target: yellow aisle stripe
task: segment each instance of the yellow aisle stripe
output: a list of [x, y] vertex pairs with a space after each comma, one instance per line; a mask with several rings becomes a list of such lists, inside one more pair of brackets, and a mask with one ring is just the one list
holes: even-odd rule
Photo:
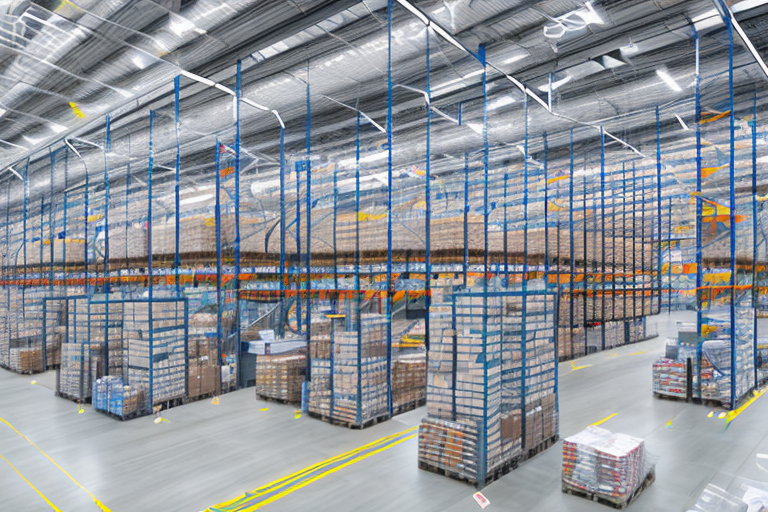
[[87, 494], [88, 494], [100, 510], [104, 512], [110, 512], [112, 511], [101, 502], [89, 491], [76, 480], [47, 454], [12, 425], [0, 416], [0, 421], [6, 425], [35, 448], [76, 485]]
[[726, 418], [727, 423], [730, 423], [732, 421], [764, 394], [768, 391], [768, 387], [761, 390], [754, 392], [753, 396], [745, 403], [741, 406], [735, 410], [731, 411], [727, 413]]
[[592, 366], [593, 365], [589, 365], [575, 366], [575, 362], [573, 361], [571, 361], [572, 372], [573, 371], [584, 369]]
[[[337, 456], [333, 457], [309, 467], [303, 469], [231, 500], [216, 505], [211, 509], [216, 509], [225, 508], [234, 504], [242, 499], [249, 499], [261, 496], [270, 492], [275, 488], [286, 484], [290, 484], [300, 479], [306, 474], [330, 465], [340, 460], [361, 452], [372, 446], [409, 433], [413, 434], [407, 438], [400, 441], [414, 438], [419, 426], [414, 426], [400, 432], [381, 438]], [[400, 442], [391, 444], [392, 447]]]
[[253, 512], [268, 504], [278, 500], [312, 483], [336, 472], [342, 469], [365, 459], [373, 455], [380, 453], [406, 441], [416, 438], [418, 434], [414, 433], [391, 444], [355, 458], [316, 476], [306, 481], [300, 483], [243, 511], [241, 512]]
[[59, 508], [54, 505], [49, 499], [28, 480], [7, 458], [0, 454], [0, 458], [2, 458], [13, 470], [13, 471], [29, 485], [54, 511], [58, 512], [62, 512]]
[[613, 417], [617, 416], [617, 413], [614, 413], [599, 421], [589, 425], [590, 426], [597, 426], [601, 425], [606, 422], [613, 418]]

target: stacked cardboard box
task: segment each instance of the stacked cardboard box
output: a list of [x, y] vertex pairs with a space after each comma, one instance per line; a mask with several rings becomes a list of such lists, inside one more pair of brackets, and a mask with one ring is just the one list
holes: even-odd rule
[[392, 376], [391, 380], [392, 388], [392, 401], [393, 409], [419, 405], [426, 397], [426, 352], [418, 352], [411, 354], [400, 354], [392, 361]]
[[256, 393], [257, 397], [282, 401], [290, 403], [300, 403], [302, 396], [302, 386], [305, 379], [306, 367], [306, 354], [289, 354], [276, 355], [258, 355], [256, 363]]
[[[122, 375], [125, 364], [122, 335], [123, 309], [122, 302], [116, 301], [117, 297], [114, 293], [111, 297], [108, 309], [105, 295], [66, 299], [66, 325], [56, 328], [66, 340], [62, 345], [57, 392], [67, 398], [78, 401], [90, 400], [94, 381], [108, 373], [112, 375]], [[109, 368], [104, 367], [108, 357]], [[109, 347], [108, 353], [104, 347]]]
[[[384, 315], [363, 313], [360, 319], [361, 330], [334, 330], [330, 344], [332, 360], [320, 359], [312, 359], [309, 410], [325, 419], [331, 419], [352, 425], [361, 425], [388, 412], [386, 341], [387, 336], [386, 319]], [[323, 355], [325, 340], [323, 336], [316, 338], [310, 344], [311, 353]], [[348, 320], [347, 325], [355, 326], [357, 321], [353, 318]]]
[[[123, 327], [123, 338], [128, 354], [128, 383], [149, 394], [150, 377], [152, 381], [152, 404], [159, 404], [184, 397], [187, 383], [186, 366], [185, 320], [183, 303], [179, 301], [155, 302], [138, 301], [125, 303], [125, 317]], [[152, 307], [152, 322], [150, 326], [149, 311]], [[152, 334], [150, 341], [150, 329]]]
[[[435, 468], [455, 475], [455, 468], [477, 468], [476, 472], [464, 472], [459, 475], [475, 482], [522, 454], [522, 449], [533, 450], [558, 433], [554, 375], [556, 360], [554, 341], [554, 294], [497, 291], [485, 297], [482, 291], [473, 290], [452, 295], [440, 289], [433, 291], [433, 306], [430, 312], [430, 347], [427, 390], [427, 408], [429, 416], [422, 425], [424, 439], [420, 439], [420, 462], [422, 467]], [[457, 451], [457, 445], [449, 438], [457, 430], [474, 433], [474, 439], [483, 439], [482, 445], [468, 444], [465, 451]], [[483, 432], [477, 432], [482, 425], [487, 429]]]
[[151, 407], [145, 401], [144, 393], [139, 390], [134, 386], [125, 386], [121, 377], [117, 376], [105, 376], [95, 381], [93, 391], [93, 405], [94, 409], [100, 412], [104, 412], [118, 417], [127, 419], [136, 414], [146, 415], [151, 413]]
[[214, 333], [203, 327], [190, 325], [188, 336], [188, 398], [193, 399], [218, 393], [220, 388], [220, 371], [217, 341]]
[[563, 487], [594, 496], [603, 497], [617, 503], [626, 504], [637, 489], [642, 485], [653, 468], [652, 458], [646, 452], [645, 445], [642, 439], [622, 434], [615, 434], [598, 427], [590, 427], [585, 430], [563, 441], [563, 456], [562, 477]]
[[687, 363], [683, 360], [675, 360], [664, 358], [658, 358], [653, 365], [653, 390], [656, 394], [668, 396], [683, 397], [687, 397]]
[[586, 354], [586, 339], [584, 326], [578, 327], [559, 327], [558, 332], [558, 348], [560, 360], [566, 360], [581, 357]]

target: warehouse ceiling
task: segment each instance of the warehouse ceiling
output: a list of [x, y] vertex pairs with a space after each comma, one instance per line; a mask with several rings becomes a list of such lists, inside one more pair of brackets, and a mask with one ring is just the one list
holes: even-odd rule
[[[244, 184], [256, 193], [274, 180], [280, 165], [280, 124], [285, 125], [284, 158], [292, 162], [306, 157], [307, 87], [311, 104], [310, 157], [315, 165], [354, 160], [358, 130], [361, 135], [363, 174], [375, 177], [387, 168], [380, 156], [387, 121], [388, 53], [386, 0], [290, 0], [284, 1], [236, 0], [0, 1], [3, 25], [0, 46], [0, 166], [6, 189], [0, 203], [17, 209], [24, 195], [18, 175], [29, 165], [29, 201], [82, 184], [86, 171], [97, 190], [106, 164], [112, 185], [122, 183], [130, 162], [135, 177], [147, 172], [149, 145], [149, 109], [156, 111], [153, 139], [157, 184], [171, 183], [179, 143], [183, 184], [190, 186], [209, 181], [218, 140], [228, 145], [234, 140], [233, 101], [237, 60], [242, 60], [241, 130]], [[462, 167], [461, 155], [482, 149], [482, 68], [473, 54], [484, 43], [488, 65], [488, 131], [492, 161], [521, 160], [526, 143], [531, 163], [541, 162], [545, 131], [551, 160], [566, 156], [570, 141], [582, 154], [600, 155], [600, 126], [604, 127], [608, 159], [620, 161], [654, 155], [656, 139], [656, 106], [662, 109], [662, 130], [670, 143], [690, 136], [694, 117], [695, 33], [701, 35], [702, 105], [719, 112], [728, 97], [728, 39], [725, 24], [712, 0], [511, 1], [507, 0], [419, 0], [394, 3], [391, 53], [395, 166], [422, 165], [425, 157], [427, 100], [432, 121], [429, 144], [435, 173], [451, 174]], [[738, 35], [734, 35], [734, 85], [737, 113], [749, 112], [757, 94], [759, 111], [763, 111], [765, 75]], [[768, 1], [746, 0], [728, 3], [759, 55], [768, 55]], [[50, 149], [72, 152], [66, 178], [58, 166], [51, 166]], [[174, 77], [181, 75], [181, 106], [178, 139], [174, 123]], [[106, 157], [105, 116], [111, 115], [111, 151]], [[353, 176], [354, 164], [344, 177]]]

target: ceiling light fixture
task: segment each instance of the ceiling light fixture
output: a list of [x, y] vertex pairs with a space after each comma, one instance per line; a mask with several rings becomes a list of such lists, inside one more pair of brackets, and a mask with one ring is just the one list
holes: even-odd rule
[[197, 203], [205, 201], [213, 198], [216, 196], [213, 194], [203, 194], [201, 195], [195, 196], [183, 199], [179, 201], [179, 205], [185, 205]]
[[503, 61], [502, 64], [510, 64], [524, 59], [528, 56], [524, 54], [520, 54], [511, 57]]
[[504, 106], [511, 105], [517, 101], [511, 96], [507, 95], [499, 98], [491, 102], [488, 106], [488, 110], [494, 110]]
[[550, 86], [552, 91], [553, 91], [564, 85], [572, 80], [574, 78], [569, 75], [564, 78], [556, 81], [551, 82], [551, 84], [546, 84], [538, 87], [538, 90], [542, 92], [549, 92]]
[[656, 72], [659, 77], [675, 92], [681, 92], [682, 89], [677, 83], [666, 71], [661, 69], [657, 69]]
[[688, 126], [679, 115], [675, 114], [675, 116], [678, 121], [682, 127], [684, 131], [689, 131], [690, 129]]

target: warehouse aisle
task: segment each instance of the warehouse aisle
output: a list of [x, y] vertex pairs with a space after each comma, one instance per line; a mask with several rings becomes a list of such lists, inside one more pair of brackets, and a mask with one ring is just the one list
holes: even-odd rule
[[[220, 405], [212, 405], [209, 399], [165, 412], [168, 422], [157, 424], [149, 417], [122, 423], [93, 412], [89, 406], [79, 415], [75, 404], [55, 397], [44, 385], [49, 376], [41, 377], [39, 385], [31, 385], [32, 378], [1, 371], [0, 376], [0, 416], [16, 427], [113, 512], [144, 510], [198, 511], [234, 498], [320, 462], [417, 425], [425, 409], [416, 410], [364, 431], [340, 428], [305, 417], [296, 420], [293, 407], [255, 401], [252, 389], [222, 396]], [[760, 399], [725, 430], [725, 421], [707, 417], [707, 407], [654, 399], [651, 394], [651, 362], [661, 352], [665, 337], [674, 334], [676, 321], [693, 317], [689, 312], [660, 316], [660, 338], [561, 364], [561, 433], [565, 437], [614, 414], [604, 427], [646, 438], [650, 450], [660, 457], [656, 482], [631, 509], [636, 511], [683, 510], [709, 481], [727, 487], [734, 475], [765, 479], [766, 474], [755, 464], [757, 453], [768, 453], [765, 425], [768, 421], [768, 400]], [[290, 511], [307, 509], [337, 511], [472, 511], [478, 509], [471, 497], [474, 488], [416, 468], [417, 441], [413, 437], [365, 458], [353, 458], [350, 466], [322, 473], [319, 479], [268, 504], [265, 510]], [[515, 510], [550, 511], [603, 510], [602, 506], [559, 492], [560, 444], [484, 490], [491, 503]], [[20, 461], [22, 473], [64, 512], [98, 510], [89, 496], [35, 449], [5, 425], [0, 423], [0, 454]], [[0, 488], [11, 510], [40, 511], [52, 509], [7, 466], [0, 466]]]

